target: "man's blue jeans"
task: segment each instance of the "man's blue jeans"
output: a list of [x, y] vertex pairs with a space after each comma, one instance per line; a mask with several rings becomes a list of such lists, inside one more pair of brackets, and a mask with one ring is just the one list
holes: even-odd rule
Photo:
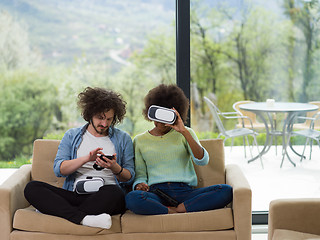
[[164, 205], [164, 201], [159, 196], [152, 192], [157, 187], [175, 199], [180, 203], [184, 203], [187, 212], [193, 212], [211, 210], [225, 207], [229, 203], [232, 201], [233, 194], [231, 186], [224, 184], [215, 185], [202, 188], [194, 188], [184, 183], [168, 182], [170, 183], [163, 183], [151, 185], [149, 192], [138, 190], [132, 191], [126, 195], [126, 204], [128, 209], [137, 214], [149, 215], [166, 214], [168, 213], [168, 207]]

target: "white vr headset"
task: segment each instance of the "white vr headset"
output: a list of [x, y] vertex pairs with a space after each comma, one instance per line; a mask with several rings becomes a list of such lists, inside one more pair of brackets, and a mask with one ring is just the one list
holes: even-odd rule
[[88, 177], [85, 179], [81, 179], [76, 181], [75, 184], [75, 191], [79, 194], [88, 194], [93, 193], [98, 191], [100, 187], [104, 186], [104, 182], [103, 178], [97, 177]]
[[177, 116], [176, 115], [175, 111], [171, 109], [159, 106], [153, 105], [151, 105], [148, 110], [148, 117], [150, 120], [159, 122], [167, 124], [173, 124], [175, 121]]

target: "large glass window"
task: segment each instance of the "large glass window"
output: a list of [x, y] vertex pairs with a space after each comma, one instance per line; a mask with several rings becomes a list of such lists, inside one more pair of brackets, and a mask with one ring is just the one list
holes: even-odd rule
[[[319, 56], [320, 52], [319, 43], [320, 32], [319, 17], [319, 1], [288, 0], [260, 1], [231, 0], [229, 1], [191, 1], [191, 8], [191, 121], [193, 129], [197, 130], [201, 137], [217, 137], [219, 132], [210, 113], [203, 100], [204, 96], [210, 98], [222, 112], [228, 112], [235, 111], [232, 107], [235, 102], [245, 100], [264, 102], [268, 99], [274, 99], [279, 102], [307, 102], [319, 100]], [[282, 157], [282, 139], [277, 137], [267, 155], [263, 156], [264, 166], [263, 170], [258, 160], [248, 164], [244, 158], [242, 138], [237, 138], [233, 144], [237, 146], [230, 152], [231, 139], [226, 141], [226, 162], [239, 164], [245, 172], [253, 191], [253, 211], [267, 211], [271, 200], [276, 198], [297, 197], [319, 197], [319, 180], [316, 173], [320, 167], [320, 163], [316, 158], [317, 152], [313, 152], [311, 161], [308, 160], [309, 156], [301, 162], [299, 157], [293, 158], [297, 165], [295, 168], [286, 158], [283, 165], [280, 169]], [[295, 149], [301, 153], [305, 139], [296, 138], [293, 142]], [[238, 121], [223, 121], [226, 128], [234, 128]], [[264, 143], [266, 135], [261, 131], [257, 138], [260, 146]], [[277, 114], [274, 122], [280, 125], [286, 116]], [[318, 146], [314, 146], [313, 151], [318, 150]], [[251, 156], [247, 149], [247, 157]]]
[[113, 89], [121, 93], [127, 102], [127, 113], [126, 118], [120, 127], [129, 132], [132, 137], [145, 130], [148, 125], [141, 114], [144, 96], [150, 88], [162, 82], [169, 83], [175, 83], [175, 1], [169, 0], [163, 0], [145, 1], [141, 0], [105, 1], [78, 0], [66, 1], [62, 0], [52, 1], [30, 0], [0, 1], [0, 156], [0, 160], [8, 161], [9, 166], [15, 167], [15, 160], [22, 159], [30, 160], [33, 141], [38, 138], [51, 138], [60, 139], [67, 129], [84, 124], [77, 109], [76, 102], [78, 93], [88, 86], [99, 86]]
[[[91, 1], [75, 0], [71, 1], [7, 0], [0, 3], [0, 160], [6, 160], [14, 166], [17, 160], [28, 161], [31, 154], [32, 143], [35, 138], [61, 138], [66, 129], [84, 124], [76, 105], [77, 94], [87, 86], [97, 86], [108, 87], [120, 92], [127, 102], [127, 116], [121, 127], [133, 136], [151, 127], [141, 116], [143, 97], [149, 89], [160, 83], [175, 83], [176, 77], [175, 0], [155, 0]], [[317, 100], [320, 87], [317, 80], [319, 73], [319, 2], [314, 0], [278, 0], [266, 1], [254, 0], [206, 1], [192, 0], [191, 5], [190, 21], [191, 57], [191, 126], [200, 138], [216, 138], [219, 133], [203, 100], [204, 95], [208, 97], [223, 111], [233, 111], [232, 106], [236, 101], [244, 100], [261, 101], [272, 98], [277, 101], [306, 102]], [[253, 211], [268, 211], [268, 202], [274, 198], [302, 196], [319, 197], [319, 180], [313, 173], [319, 171], [320, 165], [313, 156], [312, 161], [304, 160], [295, 167], [289, 164], [280, 168], [282, 146], [278, 146], [278, 155], [272, 148], [269, 155], [264, 156], [265, 168], [261, 168], [258, 160], [249, 164], [242, 157], [242, 139], [235, 141], [232, 152], [227, 151], [232, 141], [226, 141], [226, 162], [240, 165], [248, 178], [253, 190]], [[260, 145], [265, 141], [265, 135], [262, 131], [257, 138]], [[233, 127], [237, 121], [224, 122], [226, 128]], [[295, 143], [298, 147], [304, 141], [297, 139]], [[279, 123], [285, 116], [278, 116]], [[281, 145], [281, 139], [276, 142]]]

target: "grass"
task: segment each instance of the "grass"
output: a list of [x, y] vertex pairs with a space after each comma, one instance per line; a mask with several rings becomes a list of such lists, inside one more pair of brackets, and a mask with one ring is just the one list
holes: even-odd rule
[[[218, 138], [219, 133], [216, 133], [208, 131], [209, 132], [198, 132], [196, 133], [198, 138], [201, 140], [202, 139], [213, 139]], [[259, 145], [263, 145], [266, 139], [266, 135], [265, 133], [261, 133], [257, 136], [257, 140]], [[234, 137], [234, 141], [233, 145], [235, 146], [239, 146], [243, 145], [243, 138], [241, 137], [236, 137], [235, 139]], [[225, 146], [230, 146], [232, 145], [232, 141], [233, 140], [229, 139], [225, 141]], [[253, 138], [250, 136], [248, 136], [250, 144], [252, 144]], [[276, 140], [280, 143], [277, 144], [281, 144], [281, 139], [279, 138]], [[223, 135], [221, 138], [224, 139]]]
[[23, 156], [21, 156], [14, 159], [15, 160], [7, 161], [0, 161], [0, 168], [18, 168], [23, 165], [26, 164], [31, 164], [31, 158], [29, 157]]

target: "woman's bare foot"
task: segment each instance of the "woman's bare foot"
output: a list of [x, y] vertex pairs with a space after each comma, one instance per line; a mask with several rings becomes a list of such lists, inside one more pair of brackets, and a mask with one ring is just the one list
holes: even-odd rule
[[177, 212], [175, 207], [168, 207], [168, 214], [172, 214], [177, 213]]
[[185, 213], [187, 212], [185, 207], [184, 204], [185, 203], [182, 203], [180, 204], [176, 207], [169, 207], [168, 210], [168, 214], [177, 213]]

